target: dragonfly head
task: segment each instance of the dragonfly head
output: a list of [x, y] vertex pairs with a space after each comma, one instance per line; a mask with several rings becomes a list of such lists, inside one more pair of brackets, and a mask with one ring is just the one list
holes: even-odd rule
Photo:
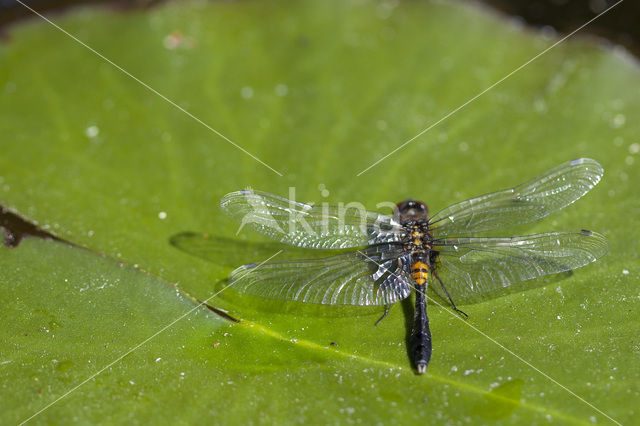
[[399, 219], [401, 223], [405, 223], [410, 221], [428, 220], [428, 208], [425, 203], [415, 200], [409, 199], [397, 204], [398, 213]]

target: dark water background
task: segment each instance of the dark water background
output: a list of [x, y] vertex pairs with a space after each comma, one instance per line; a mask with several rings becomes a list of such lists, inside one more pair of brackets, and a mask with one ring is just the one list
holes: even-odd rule
[[[480, 2], [509, 16], [519, 19], [531, 26], [552, 28], [560, 34], [568, 34], [616, 2], [612, 0], [586, 0], [582, 1], [568, 0], [486, 0]], [[636, 0], [624, 0], [623, 2], [582, 30], [580, 34], [596, 35], [617, 44], [623, 45], [637, 57], [640, 57], [640, 2]], [[100, 3], [111, 8], [124, 10], [132, 8], [151, 8], [161, 0], [55, 0], [22, 0], [40, 12], [61, 13], [75, 5]], [[0, 0], [0, 33], [10, 24], [25, 19], [33, 19], [34, 14], [14, 0]]]
[[[509, 16], [521, 19], [530, 26], [551, 28], [562, 34], [568, 34], [616, 2], [612, 0], [586, 0], [582, 1], [568, 0], [486, 0], [480, 2]], [[640, 2], [636, 0], [624, 0], [623, 2], [579, 32], [579, 33], [596, 35], [617, 44], [627, 47], [636, 57], [640, 56]], [[115, 9], [145, 8], [152, 7], [161, 0], [56, 0], [22, 0], [40, 12], [61, 13], [73, 6], [81, 4], [102, 4]], [[0, 0], [0, 32], [6, 29], [7, 25], [25, 19], [32, 19], [34, 14], [14, 0]]]

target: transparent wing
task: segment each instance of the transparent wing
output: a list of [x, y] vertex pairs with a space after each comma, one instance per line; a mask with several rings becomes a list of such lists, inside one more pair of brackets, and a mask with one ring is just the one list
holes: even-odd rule
[[327, 258], [268, 262], [261, 264], [253, 264], [245, 265], [233, 271], [229, 278], [229, 285], [241, 292], [257, 296], [273, 299], [332, 305], [384, 305], [405, 299], [412, 291], [411, 278], [407, 273], [408, 255], [399, 249], [389, 245], [367, 247], [362, 250], [343, 253]]
[[378, 243], [399, 241], [403, 233], [402, 226], [390, 216], [355, 208], [346, 209], [334, 206], [314, 206], [293, 201], [267, 193], [249, 190], [245, 190], [226, 194], [220, 202], [221, 208], [230, 216], [241, 224], [241, 228], [246, 227], [277, 241], [299, 247], [319, 249], [337, 249], [359, 247]]
[[[434, 242], [434, 249], [440, 252], [436, 271], [453, 299], [457, 300], [484, 295], [515, 283], [551, 274], [572, 270], [586, 265], [605, 255], [609, 247], [605, 237], [592, 231], [583, 230], [572, 232], [557, 232], [507, 238], [450, 238]], [[432, 286], [434, 290], [443, 296], [439, 283]]]
[[603, 168], [595, 160], [583, 158], [564, 163], [529, 181], [513, 188], [485, 195], [455, 204], [437, 213], [430, 221], [432, 228], [432, 234], [436, 237], [471, 235], [480, 232], [498, 229], [535, 221], [565, 207], [579, 199], [599, 182], [603, 174]]

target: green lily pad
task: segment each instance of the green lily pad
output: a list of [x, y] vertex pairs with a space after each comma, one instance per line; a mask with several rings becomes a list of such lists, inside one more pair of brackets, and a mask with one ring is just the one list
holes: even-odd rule
[[[33, 419], [45, 422], [289, 422], [507, 423], [633, 421], [640, 392], [638, 345], [640, 199], [637, 192], [639, 151], [640, 73], [636, 63], [622, 52], [583, 39], [562, 43], [371, 169], [357, 174], [557, 41], [467, 4], [342, 2], [298, 2], [182, 3], [127, 13], [88, 8], [52, 18], [66, 30], [269, 166], [262, 164], [47, 23], [37, 19], [13, 29], [9, 41], [0, 46], [0, 203], [71, 243], [26, 239], [18, 248], [0, 248], [0, 284], [3, 289], [0, 419], [5, 423]], [[267, 301], [221, 290], [228, 272], [239, 263], [258, 261], [270, 245], [237, 229], [216, 205], [223, 194], [250, 186], [287, 197], [292, 186], [299, 201], [363, 202], [369, 208], [411, 197], [426, 201], [434, 212], [464, 198], [516, 185], [559, 163], [578, 157], [596, 158], [605, 168], [604, 180], [581, 201], [525, 231], [590, 228], [606, 235], [612, 249], [604, 260], [568, 275], [521, 285], [499, 297], [462, 307], [471, 317], [466, 323], [447, 309], [429, 305], [435, 351], [427, 374], [419, 378], [411, 369], [405, 345], [412, 304], [398, 304], [378, 327], [373, 326], [382, 308], [329, 307]], [[177, 248], [176, 239], [205, 233], [219, 244], [209, 260]], [[195, 303], [205, 300], [217, 314]]]

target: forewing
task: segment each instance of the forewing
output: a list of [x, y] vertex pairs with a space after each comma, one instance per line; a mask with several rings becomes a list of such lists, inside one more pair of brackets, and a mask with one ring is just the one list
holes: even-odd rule
[[433, 236], [438, 237], [469, 235], [535, 221], [565, 207], [579, 199], [599, 182], [603, 174], [603, 168], [595, 160], [583, 158], [564, 163], [529, 181], [513, 188], [485, 195], [455, 204], [437, 213], [430, 221]]
[[268, 262], [261, 264], [253, 264], [245, 265], [233, 271], [229, 278], [229, 286], [243, 293], [273, 299], [332, 305], [386, 305], [406, 298], [410, 293], [412, 288], [410, 276], [406, 272], [409, 257], [404, 252], [389, 245], [367, 247], [362, 250], [343, 253], [327, 258]]
[[[436, 271], [454, 301], [477, 296], [481, 296], [522, 281], [536, 278], [546, 275], [572, 270], [586, 265], [605, 255], [608, 249], [606, 237], [591, 231], [584, 230], [572, 232], [557, 232], [507, 238], [451, 238], [434, 242], [434, 249], [440, 252], [436, 266]], [[434, 290], [444, 297], [439, 284], [433, 286]]]
[[247, 227], [276, 241], [300, 247], [318, 249], [338, 249], [360, 247], [379, 243], [400, 241], [404, 228], [391, 216], [354, 208], [345, 209], [338, 206], [314, 206], [297, 202], [259, 191], [245, 190], [226, 194], [221, 201], [221, 208], [230, 216], [241, 224], [241, 228]]

